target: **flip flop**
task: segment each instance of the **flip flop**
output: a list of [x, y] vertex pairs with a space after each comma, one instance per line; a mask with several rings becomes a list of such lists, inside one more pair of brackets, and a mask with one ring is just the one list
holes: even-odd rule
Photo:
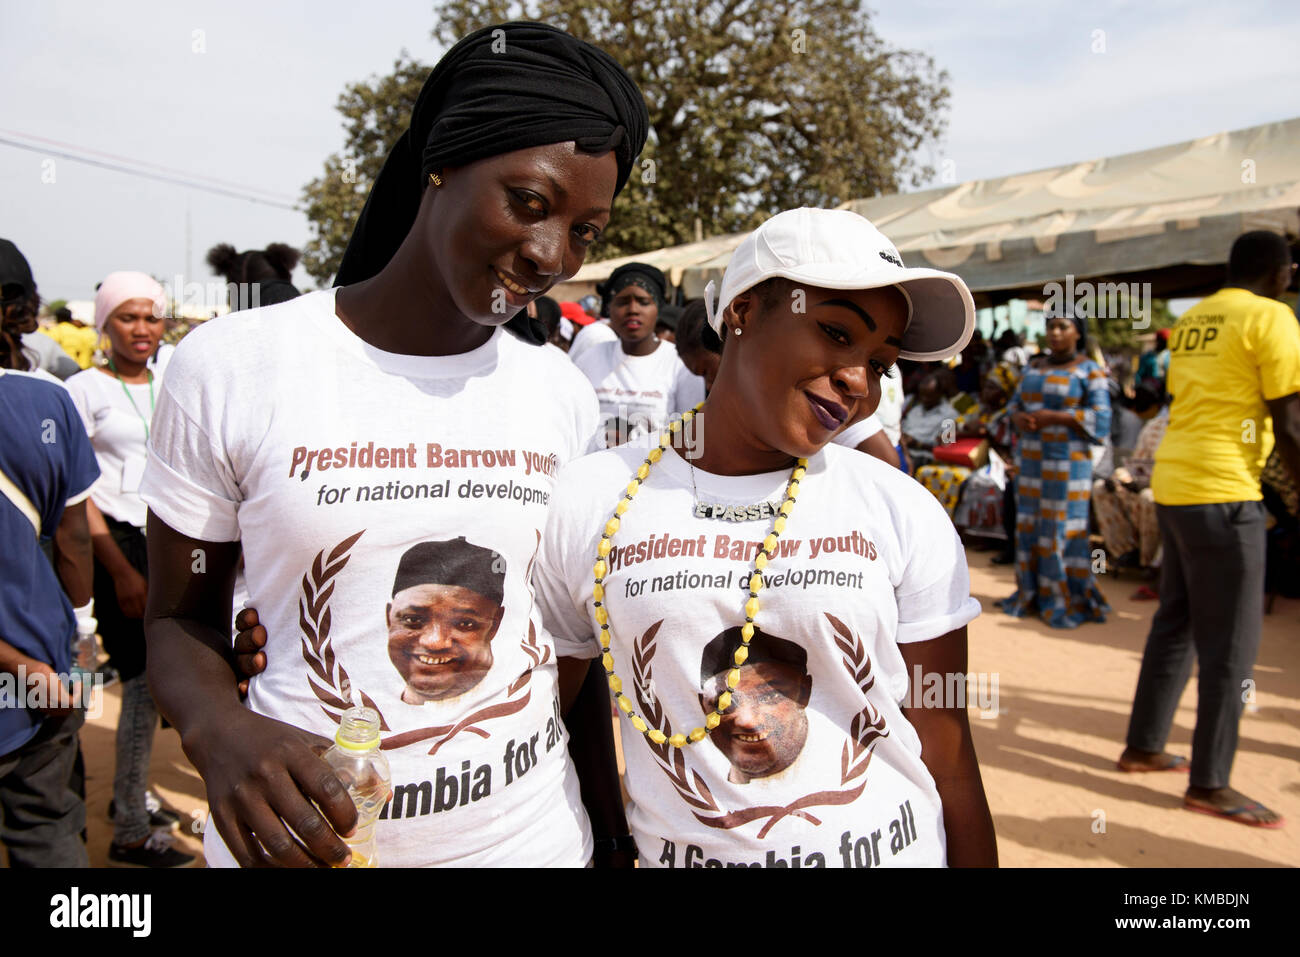
[[1186, 772], [1190, 770], [1190, 763], [1185, 757], [1170, 754], [1168, 763], [1158, 767], [1127, 765], [1121, 760], [1117, 760], [1116, 765], [1119, 770], [1126, 773], [1139, 773], [1175, 771]]
[[1270, 829], [1280, 829], [1284, 823], [1284, 819], [1279, 817], [1276, 821], [1265, 822], [1249, 816], [1259, 811], [1270, 810], [1258, 802], [1253, 802], [1237, 807], [1223, 809], [1189, 803], [1185, 798], [1184, 807], [1189, 810], [1229, 820], [1249, 826]]

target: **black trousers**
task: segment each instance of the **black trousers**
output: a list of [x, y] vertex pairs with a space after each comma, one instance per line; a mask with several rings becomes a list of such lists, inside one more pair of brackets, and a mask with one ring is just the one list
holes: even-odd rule
[[84, 711], [75, 711], [63, 717], [45, 719], [32, 739], [20, 747], [0, 757], [0, 841], [8, 848], [10, 868], [57, 867], [89, 867], [84, 841], [85, 813], [84, 800], [75, 792], [74, 768], [79, 755], [78, 731], [84, 722]]
[[[94, 564], [94, 596], [98, 630], [111, 663], [118, 671], [123, 682], [144, 673], [146, 661], [146, 649], [142, 618], [128, 618], [122, 611], [118, 603], [112, 575], [96, 560]], [[110, 534], [129, 563], [147, 579], [147, 556], [145, 535], [136, 527], [104, 515]]]
[[1260, 501], [1188, 506], [1155, 506], [1164, 548], [1159, 605], [1146, 644], [1127, 736], [1128, 747], [1149, 752], [1163, 752], [1177, 704], [1191, 673], [1193, 659], [1199, 663], [1197, 717], [1193, 740], [1190, 785], [1201, 788], [1227, 787], [1238, 740], [1238, 725], [1244, 705], [1253, 690], [1251, 679], [1262, 627], [1265, 562], [1265, 509]]

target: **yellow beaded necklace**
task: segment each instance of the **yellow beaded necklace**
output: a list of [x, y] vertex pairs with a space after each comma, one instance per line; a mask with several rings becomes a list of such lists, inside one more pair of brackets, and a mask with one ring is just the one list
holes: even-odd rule
[[749, 596], [744, 607], [746, 618], [741, 630], [742, 645], [734, 653], [734, 666], [728, 673], [726, 681], [727, 689], [719, 698], [715, 710], [707, 716], [704, 727], [696, 727], [688, 734], [676, 733], [668, 737], [661, 730], [649, 727], [643, 718], [635, 713], [632, 702], [622, 691], [622, 680], [615, 674], [608, 613], [604, 605], [604, 581], [613, 538], [619, 529], [621, 516], [625, 514], [652, 466], [660, 460], [664, 450], [671, 445], [673, 436], [700, 411], [702, 404], [683, 414], [681, 421], [674, 422], [660, 435], [658, 447], [651, 450], [626, 488], [626, 494], [615, 507], [615, 514], [607, 521], [598, 548], [598, 558], [594, 566], [593, 596], [596, 620], [601, 630], [602, 661], [612, 693], [619, 707], [628, 716], [633, 727], [655, 744], [667, 743], [678, 748], [701, 741], [720, 724], [721, 717], [732, 705], [732, 693], [739, 683], [741, 665], [746, 661], [759, 605], [757, 596], [763, 585], [761, 573], [776, 552], [778, 537], [784, 530], [806, 470], [807, 459], [799, 458], [787, 484], [785, 497], [774, 520], [772, 530], [765, 538], [755, 558], [749, 581]]

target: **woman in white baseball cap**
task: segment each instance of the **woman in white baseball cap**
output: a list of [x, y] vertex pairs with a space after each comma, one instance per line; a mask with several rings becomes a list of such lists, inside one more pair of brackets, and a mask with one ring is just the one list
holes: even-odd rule
[[942, 507], [923, 487], [881, 461], [831, 444], [838, 431], [875, 410], [882, 376], [899, 357], [926, 360], [958, 354], [974, 330], [971, 293], [954, 274], [904, 267], [895, 247], [865, 219], [847, 211], [796, 209], [773, 217], [741, 243], [727, 269], [716, 308], [706, 290], [710, 322], [726, 345], [707, 401], [655, 437], [579, 459], [560, 472], [533, 581], [562, 662], [601, 656], [623, 723], [631, 824], [644, 866], [849, 866], [996, 865], [996, 841], [965, 714], [966, 624], [978, 615], [960, 542]]

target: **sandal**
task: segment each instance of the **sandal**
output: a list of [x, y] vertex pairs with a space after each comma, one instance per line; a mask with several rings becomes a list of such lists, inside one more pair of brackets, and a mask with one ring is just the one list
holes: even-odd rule
[[1271, 829], [1280, 829], [1283, 825], [1285, 820], [1280, 817], [1274, 821], [1263, 821], [1258, 819], [1257, 811], [1271, 811], [1259, 802], [1251, 801], [1238, 807], [1226, 808], [1218, 808], [1210, 805], [1200, 804], [1194, 804], [1185, 798], [1184, 807], [1189, 810], [1213, 816], [1219, 817], [1249, 826]]
[[1157, 766], [1126, 763], [1121, 759], [1116, 762], [1118, 770], [1128, 773], [1163, 772], [1174, 771], [1187, 772], [1190, 768], [1190, 763], [1186, 758], [1176, 755], [1166, 754], [1163, 761]]

